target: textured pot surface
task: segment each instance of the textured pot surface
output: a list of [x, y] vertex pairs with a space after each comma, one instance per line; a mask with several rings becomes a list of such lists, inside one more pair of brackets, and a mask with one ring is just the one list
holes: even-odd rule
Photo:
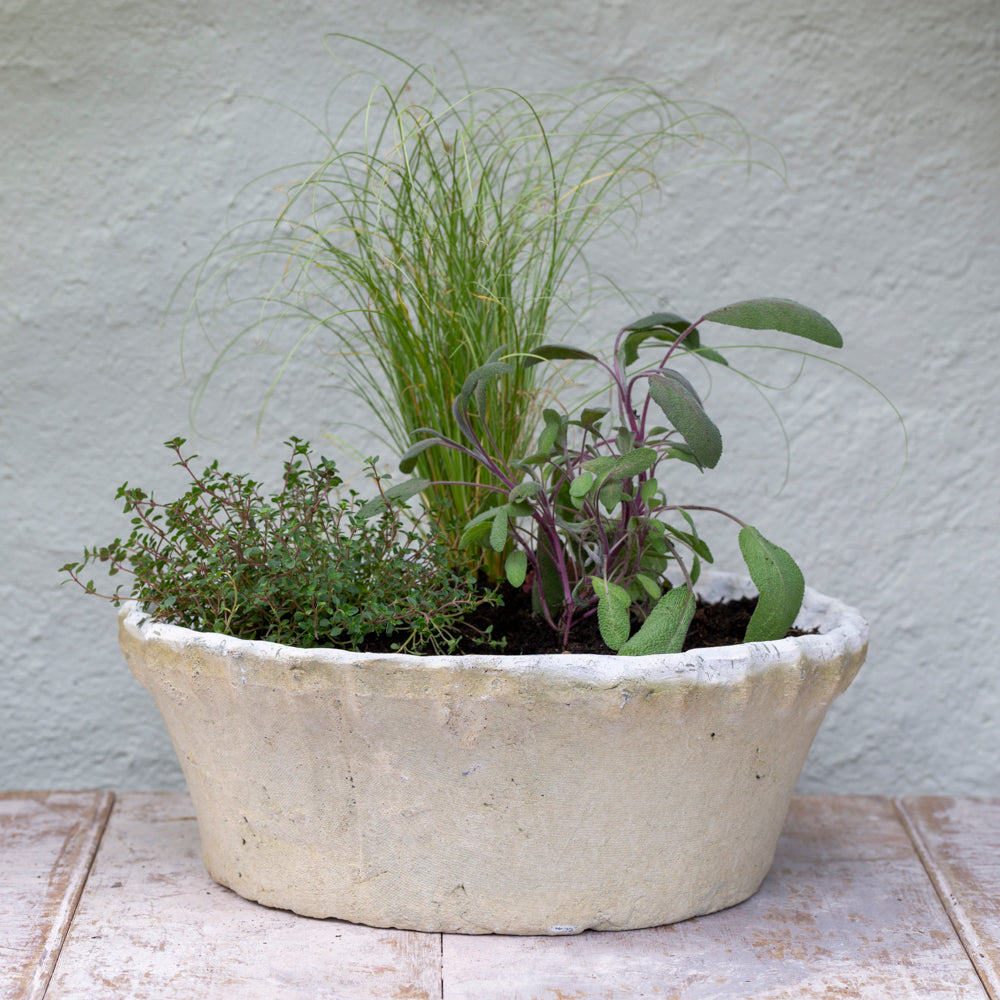
[[[517, 656], [414, 657], [299, 649], [191, 631], [150, 621], [134, 604], [121, 610], [121, 644], [133, 672], [155, 697], [180, 759], [197, 813], [206, 868], [216, 880], [248, 898], [312, 916], [424, 931], [554, 934], [660, 925], [733, 905], [755, 892], [769, 868], [797, 777], [827, 707], [851, 682], [866, 655], [867, 625], [854, 610], [808, 589], [797, 624], [821, 635], [651, 657], [549, 655]], [[698, 588], [710, 599], [751, 593], [749, 581], [716, 573]]]

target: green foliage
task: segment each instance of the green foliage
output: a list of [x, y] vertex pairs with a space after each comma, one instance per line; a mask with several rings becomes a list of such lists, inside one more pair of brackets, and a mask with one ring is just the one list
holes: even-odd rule
[[[575, 621], [595, 615], [608, 648], [630, 655], [679, 650], [694, 613], [693, 584], [712, 555], [691, 514], [714, 510], [740, 524], [740, 547], [761, 597], [746, 640], [780, 639], [802, 603], [802, 576], [790, 555], [727, 511], [668, 498], [663, 465], [672, 459], [706, 471], [721, 462], [724, 441], [693, 384], [672, 365], [683, 356], [728, 370], [726, 357], [701, 342], [701, 322], [779, 331], [829, 347], [841, 347], [840, 333], [820, 313], [786, 299], [754, 299], [713, 309], [693, 324], [671, 311], [648, 315], [619, 331], [610, 360], [551, 338], [580, 322], [601, 286], [586, 262], [591, 243], [640, 219], [645, 195], [696, 162], [750, 163], [750, 138], [729, 115], [709, 105], [671, 100], [655, 87], [632, 80], [599, 81], [562, 93], [528, 96], [507, 88], [473, 88], [459, 64], [463, 88], [456, 96], [443, 89], [440, 74], [357, 38], [333, 34], [337, 47], [360, 46], [359, 66], [390, 59], [401, 77], [393, 81], [368, 73], [368, 99], [345, 100], [351, 76], [331, 96], [323, 123], [306, 120], [321, 144], [318, 160], [273, 172], [286, 201], [275, 218], [237, 223], [193, 273], [193, 301], [184, 324], [210, 330], [224, 308], [230, 332], [201, 386], [195, 408], [217, 369], [250, 353], [274, 354], [279, 360], [275, 382], [311, 341], [319, 350], [309, 356], [357, 394], [401, 455], [400, 469], [415, 478], [382, 490], [370, 501], [317, 502], [336, 475], [325, 460], [301, 470], [298, 441], [284, 493], [265, 501], [254, 483], [209, 469], [185, 500], [160, 508], [138, 491], [120, 491], [135, 519], [133, 535], [65, 567], [74, 579], [92, 560], [138, 571], [137, 597], [173, 613], [189, 586], [203, 589], [183, 612], [231, 632], [238, 617], [284, 642], [294, 627], [346, 646], [375, 631], [400, 636], [400, 645], [450, 648], [457, 621], [474, 600], [467, 581], [436, 567], [459, 565], [531, 590], [533, 607], [566, 640]], [[608, 377], [612, 406], [568, 409], [537, 373], [541, 363], [597, 364]], [[403, 504], [419, 495], [438, 544], [403, 524]], [[678, 146], [687, 156], [672, 164], [669, 155]]]
[[692, 592], [686, 587], [676, 587], [659, 598], [637, 633], [628, 640], [619, 650], [624, 655], [647, 655], [657, 653], [676, 653], [682, 650], [684, 640], [696, 609], [696, 601]]
[[[695, 527], [692, 511], [715, 511], [741, 525], [739, 544], [760, 599], [745, 636], [747, 642], [784, 638], [798, 613], [804, 592], [803, 577], [791, 556], [733, 515], [716, 507], [669, 501], [660, 476], [665, 461], [685, 461], [704, 471], [716, 467], [723, 453], [722, 437], [689, 379], [668, 365], [675, 355], [692, 354], [728, 367], [722, 355], [701, 344], [697, 327], [707, 320], [750, 329], [770, 328], [829, 346], [840, 346], [842, 338], [827, 318], [788, 299], [759, 299], [715, 309], [692, 324], [669, 312], [652, 315], [619, 331], [610, 362], [566, 345], [541, 345], [522, 360], [528, 366], [544, 361], [583, 361], [598, 365], [608, 378], [612, 409], [581, 408], [577, 416], [545, 407], [536, 442], [518, 454], [498, 451], [490, 420], [490, 389], [513, 368], [512, 363], [490, 363], [472, 370], [455, 401], [454, 412], [464, 443], [427, 430], [410, 454], [423, 453], [434, 445], [460, 452], [480, 464], [489, 474], [495, 501], [468, 521], [460, 543], [486, 545], [498, 552], [511, 544], [524, 558], [506, 561], [509, 583], [519, 586], [531, 572], [536, 606], [566, 642], [575, 621], [595, 613], [606, 646], [626, 656], [680, 651], [696, 607], [693, 589], [703, 562], [712, 562], [711, 552]], [[629, 371], [647, 347], [659, 347], [658, 358]], [[666, 573], [671, 565], [678, 567], [684, 582], [674, 587]]]
[[804, 594], [804, 579], [798, 566], [787, 552], [767, 540], [752, 526], [744, 526], [739, 535], [739, 545], [751, 577], [761, 596], [747, 629], [746, 641], [765, 640], [783, 636], [791, 626], [798, 612]]
[[[442, 548], [405, 523], [402, 501], [413, 489], [404, 483], [381, 492], [381, 516], [363, 518], [357, 494], [338, 501], [330, 494], [343, 484], [333, 463], [324, 457], [314, 462], [308, 444], [293, 437], [280, 491], [265, 496], [254, 479], [221, 471], [215, 461], [198, 476], [182, 453], [183, 438], [165, 443], [192, 481], [182, 497], [162, 505], [141, 489], [123, 483], [117, 494], [131, 520], [132, 534], [109, 545], [85, 549], [83, 559], [61, 569], [90, 593], [97, 593], [94, 582], [81, 577], [90, 564], [106, 563], [110, 577], [126, 571], [133, 577], [129, 595], [143, 604], [156, 618], [197, 630], [221, 632], [246, 639], [262, 639], [301, 647], [330, 646], [358, 650], [372, 637], [383, 637], [393, 649], [404, 652], [451, 652], [461, 636], [462, 619], [480, 604], [497, 602], [493, 593], [480, 593], [470, 580], [450, 570]], [[117, 605], [123, 597], [121, 584], [109, 598]]]
[[824, 345], [838, 348], [843, 346], [842, 338], [831, 322], [817, 312], [798, 303], [786, 299], [768, 298], [735, 303], [710, 312], [703, 318], [708, 321], [749, 329], [772, 330], [794, 334]]
[[696, 460], [704, 467], [714, 468], [722, 455], [722, 441], [720, 432], [707, 415], [693, 386], [678, 372], [668, 370], [649, 378], [649, 395], [663, 412], [685, 442]]
[[[359, 106], [344, 101], [340, 89], [329, 107], [349, 110], [340, 123], [312, 124], [326, 152], [318, 162], [274, 172], [288, 198], [272, 232], [259, 239], [253, 223], [235, 228], [196, 272], [192, 319], [215, 325], [219, 305], [247, 308], [212, 370], [243, 355], [252, 339], [282, 358], [279, 373], [314, 334], [325, 336], [332, 373], [360, 395], [400, 453], [408, 449], [418, 429], [429, 427], [454, 440], [464, 432], [452, 407], [467, 373], [510, 356], [570, 357], [561, 346], [538, 349], [555, 328], [585, 309], [598, 284], [585, 265], [588, 244], [639, 219], [644, 195], [693, 162], [747, 161], [749, 139], [731, 117], [713, 106], [692, 101], [678, 104], [651, 86], [635, 81], [600, 81], [569, 91], [532, 97], [502, 87], [446, 93], [439, 74], [357, 39], [333, 35], [339, 48], [362, 45], [360, 63], [387, 56], [395, 60], [403, 77], [395, 84], [374, 76], [370, 97]], [[408, 464], [433, 483], [427, 506], [452, 548], [495, 484], [483, 468], [461, 451], [411, 451]], [[499, 454], [523, 453], [541, 401], [531, 365], [518, 365], [479, 414], [488, 420]], [[248, 299], [233, 291], [245, 271], [257, 272]], [[500, 552], [486, 563], [497, 576], [504, 561]], [[685, 154], [673, 162], [668, 155], [677, 146]]]

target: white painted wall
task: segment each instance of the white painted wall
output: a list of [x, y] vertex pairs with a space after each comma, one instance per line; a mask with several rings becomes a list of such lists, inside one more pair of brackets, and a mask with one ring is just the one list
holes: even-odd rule
[[[633, 247], [600, 260], [625, 284], [688, 313], [759, 293], [798, 297], [829, 314], [847, 336], [842, 360], [878, 384], [906, 415], [910, 460], [894, 493], [903, 440], [891, 412], [861, 383], [816, 372], [779, 401], [792, 440], [792, 480], [779, 496], [782, 445], [764, 410], [727, 388], [713, 402], [730, 450], [713, 493], [796, 553], [811, 583], [862, 608], [873, 625], [870, 661], [851, 690], [833, 707], [804, 772], [802, 791], [1000, 794], [1000, 638], [998, 546], [1000, 310], [1000, 8], [994, 0], [845, 0], [837, 5], [788, 0], [504, 0], [284, 1], [8, 0], [0, 11], [0, 385], [0, 594], [5, 640], [0, 681], [0, 787], [178, 788], [181, 776], [151, 700], [128, 672], [116, 647], [114, 610], [60, 585], [57, 566], [124, 528], [112, 493], [121, 480], [171, 488], [160, 441], [187, 433], [191, 385], [179, 366], [179, 323], [159, 324], [175, 283], [221, 233], [229, 200], [244, 180], [302, 155], [302, 130], [268, 109], [233, 95], [253, 92], [317, 114], [338, 70], [322, 46], [324, 31], [357, 32], [422, 58], [440, 50], [427, 31], [456, 46], [479, 81], [533, 92], [620, 73], [688, 81], [779, 147], [788, 161], [789, 187], [761, 171], [749, 180], [690, 175], [652, 207]], [[243, 369], [220, 381], [205, 413], [198, 452], [258, 472], [274, 468], [288, 433], [312, 437], [357, 414], [351, 403], [303, 375], [284, 387], [257, 440], [253, 428], [262, 374]]]

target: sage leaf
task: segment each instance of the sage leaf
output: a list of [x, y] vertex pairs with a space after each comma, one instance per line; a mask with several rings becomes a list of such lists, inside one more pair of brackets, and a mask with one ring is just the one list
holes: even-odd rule
[[393, 486], [386, 490], [384, 494], [373, 498], [362, 504], [358, 511], [358, 515], [363, 519], [367, 519], [382, 513], [387, 505], [386, 501], [393, 500], [404, 502], [421, 492], [431, 485], [430, 480], [419, 478], [413, 478]]
[[532, 515], [533, 509], [530, 503], [524, 499], [514, 499], [506, 505], [509, 518], [527, 517]]
[[600, 502], [605, 508], [610, 515], [621, 501], [623, 494], [623, 487], [621, 481], [613, 480], [604, 485], [599, 492], [599, 498]]
[[666, 343], [675, 343], [682, 334], [689, 331], [679, 345], [681, 349], [728, 367], [728, 362], [720, 353], [701, 344], [699, 330], [691, 328], [691, 323], [673, 313], [655, 313], [625, 328], [630, 331], [623, 343], [622, 352], [622, 360], [625, 368], [637, 361], [639, 348], [645, 340], [652, 339]]
[[496, 515], [496, 508], [491, 508], [477, 515], [467, 523], [459, 540], [459, 547], [464, 548], [475, 542], [479, 542], [490, 533], [493, 521]]
[[758, 603], [749, 623], [744, 641], [748, 642], [777, 640], [785, 637], [800, 609], [804, 593], [804, 580], [800, 569], [788, 553], [762, 536], [756, 528], [745, 526], [739, 533], [739, 545], [753, 582], [759, 591]]
[[[649, 338], [671, 343], [676, 341], [679, 335], [690, 329], [691, 323], [676, 314], [667, 312], [660, 312], [643, 317], [625, 328], [629, 333], [624, 340], [622, 360], [626, 368], [637, 360], [640, 345]], [[697, 339], [697, 330], [692, 330], [688, 336]]]
[[661, 597], [637, 633], [618, 650], [621, 655], [649, 655], [681, 652], [687, 632], [696, 609], [695, 595], [686, 586], [678, 586], [670, 590]]
[[606, 407], [595, 407], [581, 409], [579, 419], [573, 422], [589, 430], [594, 429], [596, 425], [610, 410]]
[[387, 506], [383, 496], [378, 496], [363, 503], [358, 510], [358, 515], [361, 519], [365, 520], [378, 515], [384, 512]]
[[585, 497], [595, 480], [594, 472], [585, 470], [570, 483], [569, 489], [569, 493], [572, 498], [577, 499]]
[[697, 393], [685, 377], [672, 370], [668, 369], [648, 379], [650, 395], [685, 441], [698, 461], [705, 467], [714, 468], [721, 456], [722, 450], [721, 433], [705, 412]]
[[615, 464], [616, 460], [616, 456], [599, 456], [583, 463], [582, 468], [600, 478], [606, 477]]
[[412, 478], [401, 483], [393, 485], [385, 491], [385, 497], [391, 500], [406, 501], [424, 490], [431, 485], [431, 481], [424, 478]]
[[608, 647], [617, 652], [629, 638], [631, 627], [630, 611], [631, 599], [626, 590], [617, 584], [606, 584], [601, 578], [591, 577], [591, 583], [599, 597], [597, 612], [599, 628], [603, 640]]
[[516, 504], [536, 495], [543, 491], [543, 486], [536, 480], [528, 479], [511, 489], [508, 495], [508, 499], [511, 503]]
[[532, 590], [532, 605], [534, 613], [541, 613], [543, 600], [550, 614], [555, 618], [561, 612], [565, 604], [565, 594], [562, 577], [556, 562], [547, 544], [543, 541], [536, 550], [535, 557], [537, 572]]
[[657, 601], [661, 598], [661, 590], [659, 586], [653, 579], [646, 575], [638, 572], [634, 578], [639, 585], [652, 600]]
[[520, 588], [523, 584], [526, 578], [527, 568], [527, 557], [525, 552], [520, 549], [515, 549], [510, 552], [505, 561], [505, 573], [508, 583], [515, 588]]
[[735, 303], [709, 312], [704, 316], [705, 320], [748, 329], [774, 330], [802, 337], [824, 345], [838, 348], [843, 346], [842, 337], [832, 323], [818, 312], [794, 301], [780, 298], [762, 298]]
[[568, 345], [549, 344], [536, 347], [524, 358], [524, 367], [530, 367], [540, 363], [544, 360], [584, 360], [599, 361], [597, 357], [591, 353]]
[[500, 361], [492, 361], [482, 365], [473, 370], [466, 378], [458, 398], [463, 409], [467, 406], [473, 394], [480, 383], [503, 374], [512, 372], [516, 369], [512, 364]]
[[419, 455], [430, 448], [447, 443], [455, 444], [448, 439], [436, 436], [421, 440], [412, 445], [401, 457], [399, 463], [400, 471], [407, 474], [413, 471], [416, 466]]
[[[658, 455], [655, 449], [642, 447], [617, 456], [604, 456], [584, 463], [582, 467], [606, 478], [620, 480], [630, 479], [652, 468], [656, 463]], [[611, 459], [605, 464], [601, 464], [603, 458]]]
[[509, 519], [507, 506], [505, 505], [498, 508], [495, 513], [490, 527], [489, 540], [490, 547], [497, 552], [502, 551], [506, 543]]
[[702, 465], [696, 457], [693, 451], [685, 444], [678, 442], [668, 446], [664, 450], [663, 457], [674, 459], [702, 468]]
[[538, 445], [538, 452], [547, 456], [561, 436], [567, 421], [566, 417], [553, 409], [545, 408], [543, 414], [545, 426], [539, 436]]
[[642, 318], [626, 326], [624, 329], [635, 332], [643, 332], [666, 328], [681, 334], [691, 326], [689, 322], [678, 315], [670, 312], [658, 312]]

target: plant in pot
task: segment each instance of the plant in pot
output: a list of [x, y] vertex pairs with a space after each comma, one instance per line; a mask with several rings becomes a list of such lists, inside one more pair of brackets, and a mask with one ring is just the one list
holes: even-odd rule
[[[564, 92], [528, 97], [504, 87], [447, 92], [437, 73], [369, 43], [339, 35], [332, 37], [364, 67], [385, 58], [402, 68], [402, 80], [393, 84], [372, 73], [354, 71], [332, 92], [325, 121], [305, 120], [322, 152], [315, 161], [276, 169], [247, 186], [253, 202], [263, 181], [281, 199], [273, 215], [261, 220], [255, 203], [177, 289], [191, 296], [184, 320], [186, 357], [203, 330], [214, 347], [222, 318], [226, 339], [193, 397], [196, 411], [222, 369], [254, 356], [277, 366], [272, 388], [299, 360], [311, 373], [318, 367], [364, 403], [366, 434], [380, 426], [382, 439], [397, 454], [407, 451], [422, 426], [458, 435], [452, 405], [468, 374], [501, 349], [520, 355], [564, 334], [602, 294], [621, 298], [619, 288], [589, 267], [588, 250], [639, 220], [645, 199], [694, 166], [748, 165], [757, 151], [748, 135], [725, 110], [691, 99], [679, 104], [654, 87], [634, 80], [593, 82]], [[486, 499], [479, 482], [485, 470], [462, 452], [440, 449], [417, 456], [417, 472], [435, 484], [425, 493], [442, 536], [460, 561], [475, 565], [475, 556], [457, 544], [466, 524]], [[499, 392], [498, 446], [505, 452], [521, 449], [540, 416], [535, 367], [517, 366]], [[371, 78], [368, 97], [353, 102], [344, 95], [349, 85]], [[502, 576], [501, 561], [488, 558], [490, 576]]]
[[[779, 331], [836, 348], [841, 336], [823, 316], [788, 300], [764, 299], [713, 309], [695, 323], [661, 312], [623, 327], [608, 359], [545, 337], [557, 289], [524, 277], [521, 243], [490, 281], [527, 282], [537, 322], [529, 336], [505, 289], [481, 284], [478, 269], [460, 269], [432, 295], [404, 265], [428, 235], [420, 222], [378, 259], [396, 284], [382, 298], [350, 272], [351, 256], [373, 253], [369, 220], [357, 218], [350, 231], [357, 244], [336, 249], [319, 223], [291, 248], [322, 245], [335, 284], [358, 280], [355, 316], [386, 382], [360, 367], [347, 376], [376, 403], [409, 398], [402, 469], [417, 477], [391, 485], [371, 467], [375, 496], [336, 499], [337, 470], [295, 439], [281, 490], [267, 497], [257, 483], [210, 467], [199, 476], [178, 439], [169, 444], [193, 481], [185, 497], [164, 506], [127, 485], [120, 489], [134, 532], [63, 568], [90, 591], [83, 568], [95, 561], [136, 573], [135, 599], [120, 610], [120, 642], [133, 672], [153, 694], [171, 735], [194, 802], [206, 867], [213, 877], [248, 898], [313, 916], [427, 931], [546, 934], [652, 926], [718, 910], [752, 895], [767, 873], [797, 776], [829, 703], [848, 685], [864, 659], [868, 628], [856, 611], [806, 588], [791, 556], [739, 521], [749, 578], [705, 571], [712, 554], [695, 526], [695, 514], [715, 507], [672, 497], [663, 473], [669, 460], [712, 469], [721, 456], [721, 435], [691, 381], [675, 367], [683, 360], [726, 368], [724, 357], [701, 342], [703, 322]], [[499, 165], [504, 184], [518, 172], [508, 129], [491, 119], [443, 183], [444, 205], [459, 206], [474, 191], [476, 218], [502, 214], [506, 190], [491, 188], [485, 164]], [[574, 405], [533, 378], [540, 361], [595, 364], [608, 378], [611, 406]], [[745, 598], [757, 601], [745, 632], [717, 647], [685, 644], [697, 606]], [[488, 625], [502, 585], [505, 610], [519, 600], [548, 628], [552, 651], [513, 652], [521, 624], [509, 635]], [[434, 116], [399, 104], [402, 91], [393, 91], [389, 115], [420, 123], [408, 137], [454, 149], [474, 140], [428, 127]], [[557, 142], [534, 105], [520, 98], [551, 176]], [[271, 318], [280, 326], [292, 313], [319, 315], [292, 287]], [[455, 223], [428, 269], [444, 267], [465, 223]], [[405, 288], [414, 294], [400, 329], [383, 327]], [[406, 366], [386, 344], [404, 327], [414, 338]], [[624, 138], [605, 142], [593, 170], [634, 147]], [[576, 634], [595, 624], [597, 651], [572, 654]], [[537, 209], [540, 227], [556, 228], [564, 198]], [[350, 185], [333, 203], [343, 209], [368, 196]], [[326, 266], [309, 255], [293, 286]], [[427, 369], [448, 368], [449, 381], [427, 382]], [[578, 253], [582, 235], [570, 233], [567, 260]], [[423, 511], [410, 520], [405, 504], [419, 496]], [[377, 197], [397, 183], [390, 168]], [[459, 558], [471, 546], [490, 558]], [[484, 324], [479, 302], [497, 309]], [[352, 158], [338, 147], [330, 162]]]

